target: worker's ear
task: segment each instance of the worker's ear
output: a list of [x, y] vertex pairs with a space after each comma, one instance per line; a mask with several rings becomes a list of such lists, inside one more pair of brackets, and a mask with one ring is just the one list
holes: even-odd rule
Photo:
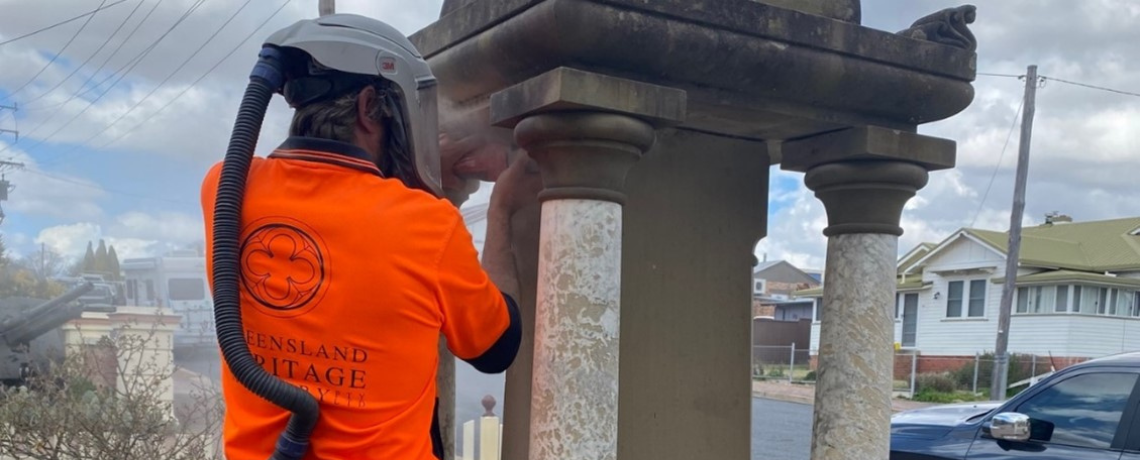
[[356, 102], [358, 128], [368, 135], [374, 135], [383, 130], [382, 117], [382, 109], [376, 96], [376, 91], [374, 87], [368, 86], [359, 93]]

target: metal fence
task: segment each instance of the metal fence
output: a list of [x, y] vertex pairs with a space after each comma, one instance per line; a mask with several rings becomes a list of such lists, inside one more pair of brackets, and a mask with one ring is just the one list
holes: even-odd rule
[[[926, 356], [906, 351], [900, 351], [895, 354], [893, 377], [895, 395], [911, 398], [918, 396], [934, 401], [988, 399], [993, 374], [994, 357], [992, 353], [980, 353], [973, 356]], [[780, 381], [792, 383], [814, 383], [816, 366], [815, 351], [793, 345], [779, 346], [752, 346], [752, 378], [759, 381]], [[1052, 373], [1081, 361], [1076, 359], [1024, 354], [1011, 354], [1009, 360], [1007, 397], [1017, 393]]]
[[787, 346], [753, 346], [752, 355], [752, 375], [754, 380], [798, 382], [811, 382], [815, 380], [814, 366], [811, 357], [812, 353], [806, 348], [798, 349], [794, 343]]
[[[894, 370], [895, 390], [911, 397], [956, 400], [975, 398], [988, 398], [994, 373], [995, 356], [991, 353], [980, 353], [973, 356], [926, 356], [904, 352], [896, 354]], [[1081, 360], [1027, 354], [1010, 354], [1005, 398], [1014, 395], [1054, 372], [1074, 364]]]

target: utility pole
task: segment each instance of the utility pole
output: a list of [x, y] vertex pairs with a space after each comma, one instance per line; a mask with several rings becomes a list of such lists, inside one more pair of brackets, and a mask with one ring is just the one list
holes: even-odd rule
[[[19, 139], [19, 133], [18, 129], [8, 129], [0, 128], [0, 134], [4, 133], [13, 134], [15, 137], [17, 143]], [[18, 111], [18, 107], [14, 102], [12, 106], [0, 105], [0, 111], [7, 109], [14, 112]], [[17, 120], [14, 114], [13, 116], [13, 120]]]
[[324, 16], [332, 14], [335, 14], [335, 0], [319, 0], [319, 16]]
[[[21, 168], [24, 166], [22, 163], [0, 160], [0, 204], [8, 199], [8, 193], [15, 188], [6, 178], [3, 173], [8, 168]], [[2, 208], [0, 208], [0, 224], [4, 222], [5, 215]]]
[[1036, 65], [1029, 65], [1025, 79], [1024, 107], [1019, 146], [1019, 152], [1016, 175], [1013, 205], [1010, 218], [1010, 226], [1005, 275], [1000, 306], [994, 365], [991, 381], [990, 400], [1000, 401], [1005, 399], [1009, 367], [1008, 344], [1013, 297], [1016, 289], [1016, 278], [1018, 272], [1022, 225], [1025, 203], [1025, 196], [1034, 112], [1036, 90], [1039, 84]]

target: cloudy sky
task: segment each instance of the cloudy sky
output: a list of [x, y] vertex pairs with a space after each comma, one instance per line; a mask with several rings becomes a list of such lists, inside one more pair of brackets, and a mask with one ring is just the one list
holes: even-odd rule
[[[123, 257], [145, 256], [201, 241], [202, 221], [196, 202], [199, 182], [207, 168], [222, 157], [240, 97], [260, 39], [276, 29], [317, 13], [317, 0], [204, 1], [192, 0], [126, 0], [90, 17], [0, 47], [0, 104], [19, 103], [19, 112], [0, 111], [0, 128], [20, 129], [20, 141], [0, 133], [0, 158], [25, 163], [25, 170], [6, 172], [16, 188], [2, 205], [8, 217], [0, 228], [15, 255], [30, 253], [41, 243], [70, 256], [80, 255], [88, 240], [106, 238]], [[1140, 215], [1140, 193], [1135, 185], [1140, 139], [1140, 120], [1140, 98], [1049, 81], [1039, 92], [1025, 222], [1038, 224], [1047, 211], [1062, 211], [1082, 221]], [[979, 39], [979, 71], [1018, 75], [1035, 62], [1044, 76], [1140, 93], [1140, 64], [1134, 47], [1140, 40], [1140, 2], [1103, 0], [1035, 1], [979, 1], [978, 20], [971, 28]], [[996, 229], [1007, 228], [1018, 142], [1016, 131], [1001, 155], [1021, 100], [1022, 82], [1015, 78], [978, 76], [975, 102], [959, 116], [920, 128], [921, 132], [958, 141], [958, 169], [937, 173], [905, 212], [901, 252], [922, 241], [938, 241], [962, 226]], [[801, 175], [781, 172], [776, 167], [772, 183], [769, 237], [757, 247], [757, 254], [818, 269], [823, 267], [823, 208], [803, 186]], [[99, 7], [102, 0], [0, 0], [0, 42]], [[442, 0], [339, 0], [339, 11], [373, 15], [410, 34], [435, 20]], [[864, 0], [864, 25], [895, 32], [922, 15], [961, 3], [945, 1]], [[258, 148], [261, 154], [281, 140], [287, 125], [288, 111], [279, 97], [274, 103]], [[470, 203], [486, 202], [487, 190], [482, 190]]]

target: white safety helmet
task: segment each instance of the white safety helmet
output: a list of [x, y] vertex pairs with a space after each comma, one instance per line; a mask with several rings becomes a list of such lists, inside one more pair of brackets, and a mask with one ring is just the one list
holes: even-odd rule
[[283, 93], [290, 105], [295, 108], [312, 102], [342, 95], [343, 91], [360, 88], [377, 77], [392, 83], [391, 89], [399, 92], [393, 116], [395, 132], [387, 133], [407, 149], [408, 159], [421, 185], [436, 196], [443, 196], [438, 143], [438, 111], [435, 79], [429, 66], [406, 36], [390, 25], [368, 17], [350, 14], [333, 14], [314, 19], [302, 20], [271, 35], [264, 44], [303, 51], [311, 60], [305, 67], [293, 69], [284, 86]]

